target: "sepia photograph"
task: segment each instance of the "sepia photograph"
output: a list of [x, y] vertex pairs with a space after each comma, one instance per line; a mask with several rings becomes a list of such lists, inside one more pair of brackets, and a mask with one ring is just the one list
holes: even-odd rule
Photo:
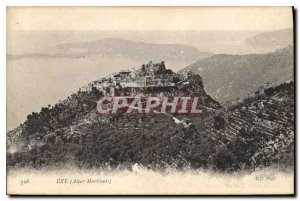
[[8, 195], [290, 195], [295, 195], [295, 81], [294, 6], [206, 7], [202, 6], [186, 7], [174, 6], [170, 7], [154, 6], [146, 7], [60, 6], [6, 6], [6, 190]]

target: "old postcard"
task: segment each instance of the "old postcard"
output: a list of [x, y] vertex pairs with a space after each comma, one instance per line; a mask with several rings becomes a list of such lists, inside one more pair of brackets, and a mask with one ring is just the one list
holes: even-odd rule
[[295, 99], [293, 22], [293, 7], [7, 7], [7, 129], [6, 138], [7, 194], [12, 195], [276, 195], [294, 195]]

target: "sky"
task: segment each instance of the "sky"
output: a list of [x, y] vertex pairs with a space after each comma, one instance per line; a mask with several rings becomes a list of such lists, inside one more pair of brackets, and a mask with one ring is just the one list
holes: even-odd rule
[[22, 30], [33, 31], [56, 30], [131, 30], [135, 31], [160, 30], [180, 30], [184, 31], [189, 30], [193, 30], [197, 31], [204, 30], [229, 30], [233, 31], [246, 30], [274, 30], [293, 27], [292, 7], [7, 7], [7, 31], [14, 31]]

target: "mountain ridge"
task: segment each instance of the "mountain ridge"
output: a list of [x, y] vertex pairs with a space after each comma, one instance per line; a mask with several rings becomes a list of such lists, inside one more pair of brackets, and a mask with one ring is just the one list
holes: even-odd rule
[[199, 73], [203, 78], [206, 89], [213, 98], [221, 102], [232, 100], [246, 96], [252, 91], [253, 91], [258, 87], [268, 82], [273, 83], [281, 83], [293, 78], [293, 46], [289, 46], [267, 54], [253, 54], [239, 55], [217, 54], [199, 61], [179, 71], [179, 73], [183, 74], [188, 71], [192, 71], [195, 73]]
[[31, 53], [27, 54], [15, 55], [8, 54], [6, 58], [11, 59], [34, 58], [79, 58], [92, 56], [99, 55], [106, 55], [127, 57], [131, 58], [156, 61], [166, 60], [191, 61], [195, 61], [212, 55], [214, 53], [205, 52], [201, 52], [194, 47], [188, 45], [176, 44], [164, 44], [145, 42], [141, 41], [125, 40], [120, 38], [114, 37], [104, 39], [86, 42], [79, 42], [62, 44], [56, 45], [58, 52], [50, 54], [51, 53]]
[[266, 32], [258, 34], [257, 35], [252, 37], [245, 40], [246, 44], [248, 44], [254, 47], [264, 47], [276, 49], [283, 48], [290, 45], [293, 45], [293, 28], [285, 28], [287, 29], [282, 29], [274, 31]]

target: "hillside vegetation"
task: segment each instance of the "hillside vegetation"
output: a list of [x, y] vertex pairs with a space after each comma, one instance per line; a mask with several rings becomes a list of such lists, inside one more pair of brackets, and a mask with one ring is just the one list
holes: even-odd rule
[[195, 73], [199, 73], [203, 78], [205, 89], [213, 98], [220, 102], [224, 102], [238, 98], [246, 97], [255, 91], [258, 87], [263, 85], [266, 83], [275, 83], [279, 84], [293, 79], [294, 74], [293, 69], [293, 47], [289, 46], [288, 48], [280, 49], [272, 53], [264, 54], [231, 55], [220, 54], [206, 58], [187, 67], [178, 73], [184, 73], [188, 71], [192, 71]]

